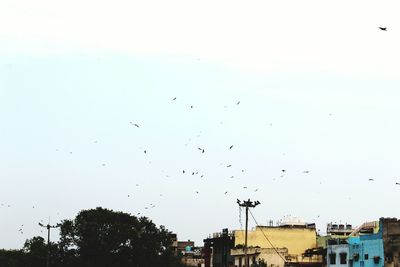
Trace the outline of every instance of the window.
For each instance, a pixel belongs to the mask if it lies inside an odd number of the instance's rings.
[[[340,264],[347,264],[347,253],[340,253]]]
[[[329,255],[329,261],[331,265],[335,265],[336,263],[336,253],[332,253],[330,254]]]
[[[379,264],[380,260],[380,256],[374,256],[373,260],[374,258],[374,263],[377,264]]]
[[[353,256],[354,261],[358,261],[359,259],[359,254],[358,253],[354,253]]]
[[[369,255],[367,254],[365,254],[364,257],[365,260],[368,260],[369,259]]]

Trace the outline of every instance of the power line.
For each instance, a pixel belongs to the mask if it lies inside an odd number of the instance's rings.
[[[251,211],[249,209],[250,214],[252,217],[255,223],[261,231],[263,235],[269,243],[274,250],[281,258],[285,263],[286,261],[286,260],[279,252],[268,238],[265,234],[261,227],[259,225]]]

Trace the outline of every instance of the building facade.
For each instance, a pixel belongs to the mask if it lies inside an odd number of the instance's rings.
[[[287,266],[322,266],[323,255],[306,255],[306,252],[317,248],[317,232],[316,234],[315,224],[301,224],[291,225],[283,224],[285,225],[273,226],[257,226],[254,230],[248,231],[248,247],[253,253],[250,258],[250,263],[254,258],[256,261],[264,259],[268,267]],[[236,255],[235,257],[235,262],[240,263],[240,259],[242,255],[237,249],[244,246],[245,232],[243,231],[235,231],[235,249],[231,252]],[[239,267],[240,264],[235,264],[235,266]]]
[[[206,239],[204,239],[204,253],[205,267],[234,267],[234,258],[231,254],[231,249],[234,248],[235,242],[235,236],[234,232],[231,232],[226,228],[219,233],[215,233],[211,235]]]

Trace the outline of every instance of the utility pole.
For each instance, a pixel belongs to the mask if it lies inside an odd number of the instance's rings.
[[[245,252],[245,267],[249,267],[248,250],[247,242],[248,230],[248,212],[249,208],[253,208],[260,204],[260,202],[258,201],[251,202],[249,198],[247,201],[242,201],[242,202],[238,199],[237,198],[237,202],[240,207],[245,207],[246,209],[246,214],[245,233],[245,244],[244,248]]]
[[[50,267],[50,229],[52,228],[56,228],[61,226],[61,224],[51,225],[50,224],[44,225],[43,224],[39,222],[39,226],[46,228],[47,228],[48,233],[47,244],[47,252],[46,263],[46,267]]]

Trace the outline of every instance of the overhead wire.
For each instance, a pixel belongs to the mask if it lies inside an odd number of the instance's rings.
[[[249,208],[249,212],[255,223],[261,231],[263,235],[268,242],[274,250],[284,262],[288,262],[286,260],[275,247],[272,243],[268,238],[260,226],[252,213],[250,209]]]

